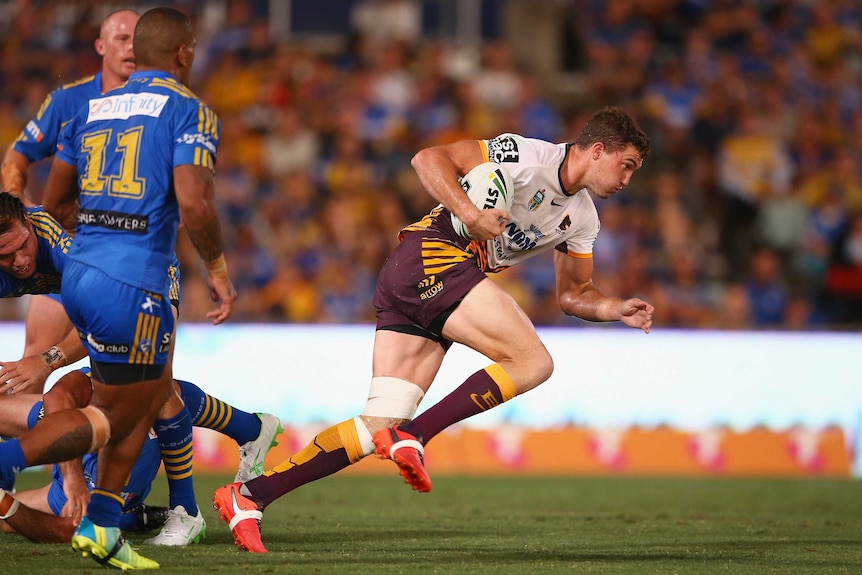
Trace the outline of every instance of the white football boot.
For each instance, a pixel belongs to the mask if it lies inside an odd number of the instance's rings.
[[[157,536],[146,540],[143,544],[162,546],[187,546],[193,543],[197,543],[205,537],[206,524],[200,509],[197,516],[191,516],[181,504],[167,512],[168,518]]]
[[[233,482],[243,483],[262,475],[265,470],[265,458],[269,450],[278,444],[277,436],[284,431],[280,421],[276,416],[265,413],[258,413],[257,415],[261,422],[261,429],[257,438],[240,446],[240,461],[238,471]]]

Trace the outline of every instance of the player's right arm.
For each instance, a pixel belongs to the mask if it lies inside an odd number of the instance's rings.
[[[2,185],[4,190],[20,198],[26,207],[35,205],[25,197],[24,193],[27,183],[30,162],[25,155],[15,150],[13,144],[5,153],[0,170],[0,178],[2,178]]]
[[[43,397],[44,411],[46,415],[64,410],[83,407],[89,403],[92,395],[92,385],[89,377],[79,370],[75,370],[64,375]],[[61,518],[69,518],[77,525],[84,516],[90,499],[90,491],[83,473],[82,458],[77,458],[72,460],[58,463],[58,467],[63,476],[63,490],[67,500],[61,511]]]
[[[58,157],[54,157],[45,188],[43,203],[44,208],[68,233],[73,234],[76,227],[79,206],[78,199],[78,175],[76,165],[69,163]]]
[[[0,529],[10,532],[17,532],[36,543],[68,543],[85,512],[89,494],[83,474],[80,459],[64,463],[64,490],[68,500],[61,517],[42,511],[48,509],[47,496],[49,486],[39,489],[22,492],[14,497],[0,489]],[[91,385],[88,377],[78,370],[63,376],[42,398],[45,414],[66,408],[79,407],[89,404],[91,396]],[[86,493],[80,493],[82,488]]]
[[[411,160],[411,164],[428,193],[464,222],[474,239],[482,241],[492,239],[501,234],[505,226],[505,221],[501,221],[501,210],[481,210],[473,205],[459,184],[459,178],[481,163],[486,161],[480,142],[476,140],[463,140],[454,143],[426,148],[419,151]]]

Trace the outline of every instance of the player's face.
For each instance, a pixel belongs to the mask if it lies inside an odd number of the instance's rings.
[[[600,145],[600,151],[593,150],[594,158],[592,169],[593,173],[588,186],[589,190],[599,197],[605,199],[613,195],[629,184],[632,174],[641,167],[642,161],[639,154],[633,146],[629,145],[620,150],[612,151]]]
[[[0,234],[0,270],[18,279],[27,279],[35,273],[38,250],[38,243],[29,224],[17,222],[5,233]]]
[[[124,81],[136,70],[133,46],[133,40],[134,32],[139,16],[132,11],[123,11],[113,15],[103,23],[100,36],[96,43],[97,52],[103,57],[103,73],[108,73]]]

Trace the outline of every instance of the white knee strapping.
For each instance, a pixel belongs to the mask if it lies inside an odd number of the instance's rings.
[[[354,424],[360,444],[363,456],[371,455],[375,450],[375,446],[373,442],[373,437],[360,417],[354,417],[353,420]]]
[[[362,415],[374,417],[382,417],[398,419],[412,419],[425,393],[417,385],[402,379],[385,376],[372,378],[368,399]]]
[[[110,423],[106,415],[98,408],[92,405],[88,405],[83,408],[78,409],[87,417],[92,429],[92,441],[89,451],[92,452],[107,444],[111,437],[111,432]]]

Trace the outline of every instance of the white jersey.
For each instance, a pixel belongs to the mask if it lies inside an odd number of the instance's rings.
[[[573,257],[592,257],[593,245],[600,228],[599,218],[593,200],[585,188],[571,195],[565,192],[560,179],[560,172],[569,144],[556,144],[508,133],[489,140],[480,140],[485,160],[503,165],[512,176],[514,187],[513,203],[510,212],[511,218],[502,234],[486,242],[473,242],[484,254],[480,255],[484,271],[498,271],[516,264],[542,251],[555,247]]]

